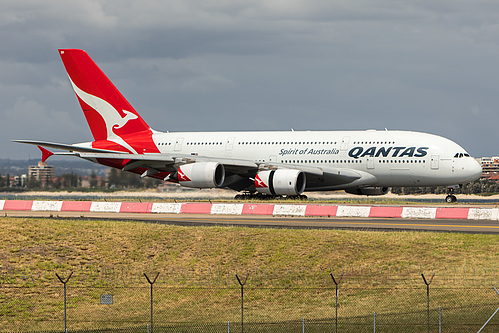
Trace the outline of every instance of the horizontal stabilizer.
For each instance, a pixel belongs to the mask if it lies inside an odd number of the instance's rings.
[[[42,162],[45,162],[48,158],[54,154],[55,153],[53,153],[46,149],[40,146],[37,147],[41,150],[42,154]]]
[[[64,150],[78,152],[82,152],[105,153],[128,154],[128,153],[117,151],[107,150],[87,147],[83,147],[74,145],[57,143],[47,142],[43,141],[25,140],[13,140],[13,142],[20,143],[30,144],[38,146]]]

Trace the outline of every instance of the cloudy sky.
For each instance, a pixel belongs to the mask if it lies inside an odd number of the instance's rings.
[[[11,143],[11,139],[34,139],[71,143],[91,140],[91,136],[57,52],[58,48],[84,48],[153,128],[160,131],[273,130],[339,130],[392,129],[422,131],[441,135],[456,141],[476,157],[499,155],[496,130],[499,124],[499,0],[225,0],[203,1],[179,0],[154,1],[108,0],[2,0],[0,15],[0,158],[22,159],[39,156],[35,147]]]

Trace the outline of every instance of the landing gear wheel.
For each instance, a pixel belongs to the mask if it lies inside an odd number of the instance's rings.
[[[457,199],[455,195],[454,194],[456,189],[457,189],[463,186],[461,185],[456,185],[452,186],[448,186],[447,189],[448,189],[447,194],[448,194],[445,200],[448,203],[453,203],[457,202]]]
[[[289,195],[291,196],[280,197],[287,200],[291,200],[306,201],[308,200],[308,197],[305,195]]]
[[[263,200],[261,201],[268,200],[294,200],[307,201],[308,199],[306,195],[282,196],[284,195],[271,195],[258,193],[244,192],[243,193],[235,195],[234,199],[237,200]]]

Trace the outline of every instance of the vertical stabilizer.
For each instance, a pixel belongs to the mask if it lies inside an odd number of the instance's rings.
[[[93,146],[97,148],[118,149],[134,153],[157,152],[157,148],[152,141],[152,130],[85,51],[77,49],[60,49],[59,52],[72,85],[90,128],[95,141]]]

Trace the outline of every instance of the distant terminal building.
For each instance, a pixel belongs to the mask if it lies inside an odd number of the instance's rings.
[[[46,161],[45,163],[40,161],[37,166],[29,166],[28,171],[28,175],[29,179],[34,179],[41,182],[42,186],[48,182],[52,182],[55,177],[55,167],[51,165],[47,165]]]
[[[480,163],[480,164],[482,168],[482,174],[481,178],[483,179],[484,178],[496,180],[499,179],[499,156],[495,156],[493,157],[484,157],[475,159]]]

